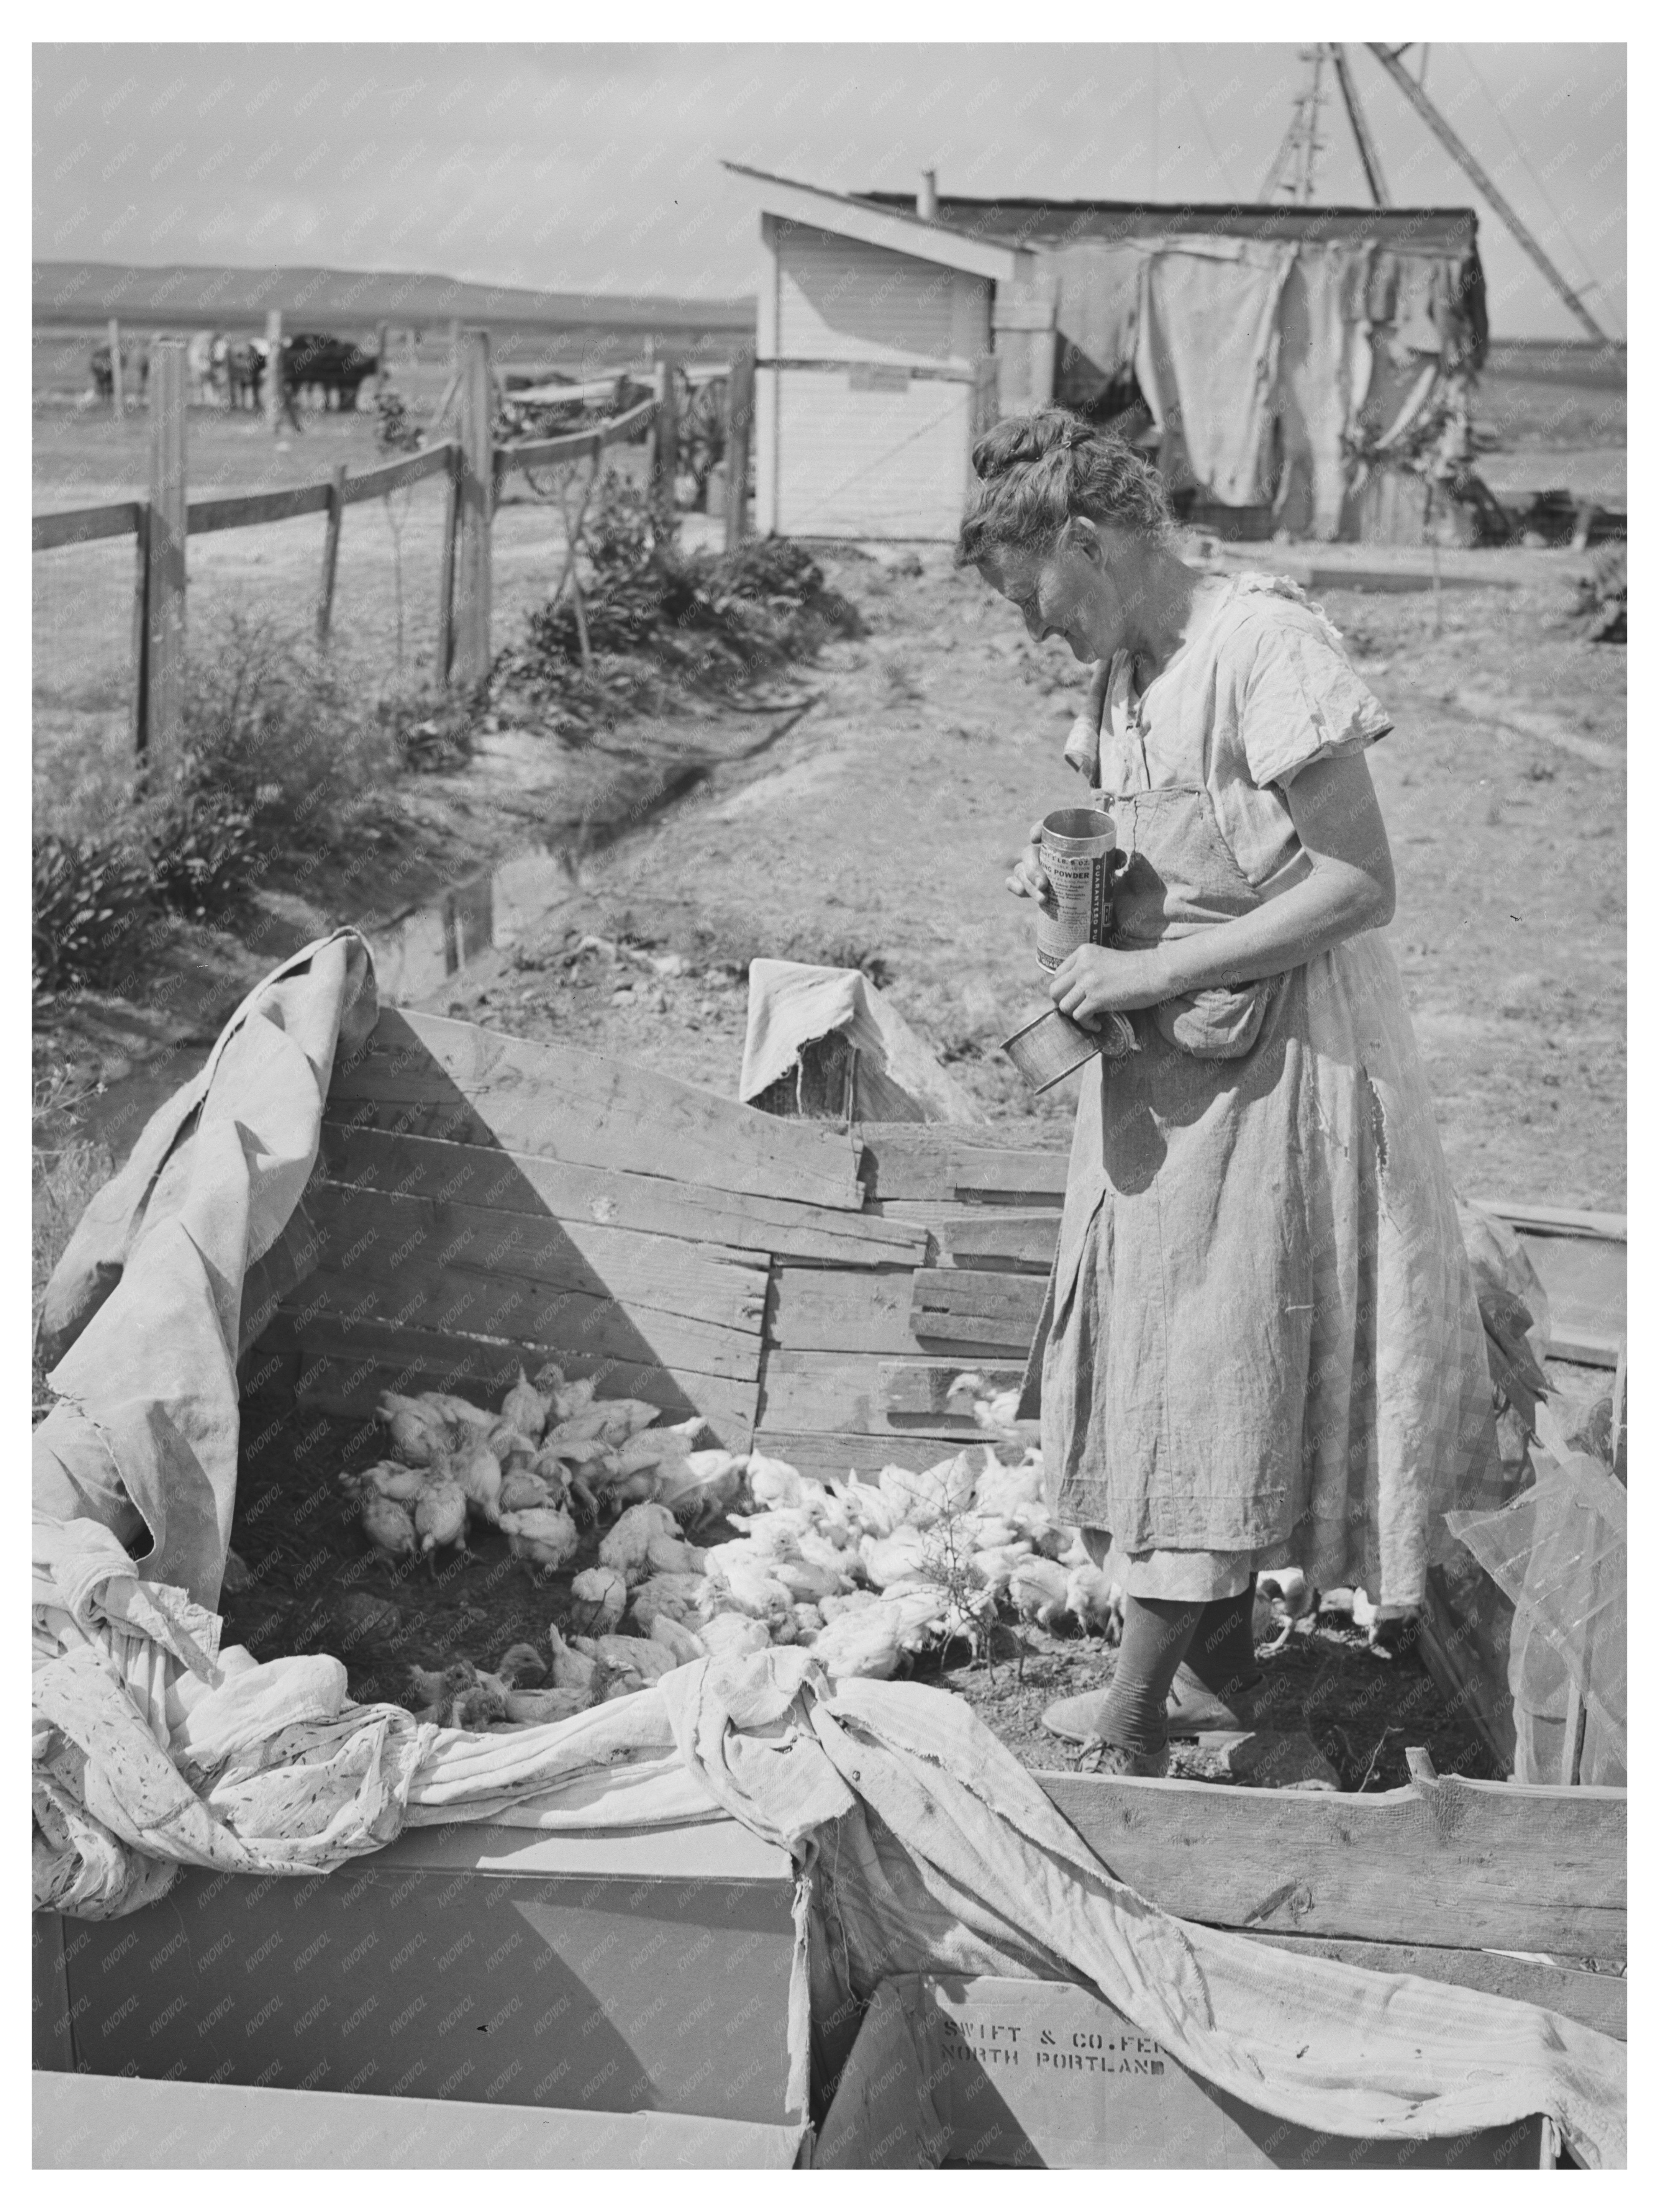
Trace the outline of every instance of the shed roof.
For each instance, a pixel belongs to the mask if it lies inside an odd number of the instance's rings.
[[[1030,272],[1018,244],[988,231],[983,236],[947,223],[923,219],[901,195],[878,202],[873,196],[853,197],[726,160],[722,165],[731,173],[758,184],[763,211],[930,262],[1003,283],[1012,283]]]
[[[1089,200],[1066,201],[1019,198],[987,198],[940,195],[937,223],[963,235],[1017,246],[1048,246],[1088,237],[1107,240],[1225,235],[1280,240],[1286,243],[1380,243],[1393,252],[1462,252],[1474,246],[1479,225],[1474,210],[1464,207],[1376,209],[1276,204],[1160,204]],[[872,191],[853,196],[856,204],[896,211],[915,203],[902,192]]]

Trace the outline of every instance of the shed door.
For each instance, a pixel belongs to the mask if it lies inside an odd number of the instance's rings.
[[[963,510],[969,471],[973,386],[967,383],[882,365],[779,371],[778,527],[785,535],[954,538]]]

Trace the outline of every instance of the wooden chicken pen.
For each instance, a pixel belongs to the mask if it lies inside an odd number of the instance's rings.
[[[920,1468],[979,1431],[952,1383],[968,1368],[995,1389],[1018,1380],[1039,1314],[1063,1195],[1065,1156],[918,1124],[860,1127],[772,1117],[648,1070],[419,1014],[384,1011],[364,1049],[334,1070],[316,1171],[285,1234],[246,1286],[241,1366],[244,1431],[262,1410],[365,1419],[383,1389],[453,1389],[495,1405],[520,1372],[550,1358],[609,1395],[648,1399],[672,1419],[699,1413],[728,1449],[763,1450],[822,1476],[895,1461]],[[1620,2038],[1625,2034],[1625,1792],[1417,1777],[1403,1790],[1340,1797],[1051,1772],[1037,1778],[1110,1870],[1172,1913],[1285,1947],[1530,2000]],[[569,2104],[532,2069],[422,2075],[400,2089],[391,2069],[354,2086],[338,2068],[319,2086],[295,2072],[212,2074],[207,2058],[246,2043],[261,1990],[234,1959],[223,2036],[183,2051],[183,2080],[322,2107],[305,2123],[333,2163],[385,2160],[385,2126],[346,2130],[338,2096],[465,2103],[467,2127],[432,2132],[429,2162],[475,2162],[482,2109]],[[69,2022],[37,2045],[37,2067],[106,2075],[167,2069],[92,2027],[128,1969],[91,1971],[128,1923],[100,1930],[91,1955],[74,1923],[37,1921],[37,2021]],[[594,1908],[556,1890],[558,1851],[477,1828],[451,1881],[425,1893],[433,1913],[473,1883],[520,1878],[536,1943],[570,1962],[588,1957],[560,1915]],[[746,2104],[658,2086],[629,2106],[626,2064],[586,2107],[598,2114],[640,2109],[766,2130],[725,2162],[788,2162],[808,2116],[784,2112],[774,2090]],[[787,1930],[787,1866],[744,1866],[733,1881],[775,1982]],[[297,1886],[324,1910],[348,1881],[365,1881],[370,1928],[382,1889],[418,1875],[433,1847],[411,1835],[368,1863],[368,1874]],[[319,1942],[301,1951],[289,2008],[347,2015],[337,1950]],[[1012,2113],[997,2163],[1063,2162],[1083,2137]],[[521,2137],[522,2163],[584,2163],[580,2126]],[[138,1972],[178,1913],[162,1899],[130,1953]],[[192,2019],[225,1972],[194,1964],[181,1983]],[[1285,2163],[1254,2136],[1204,2162]],[[1146,2144],[1115,2157],[1097,2136],[1085,2164],[1143,2163]],[[77,1973],[99,2001],[82,2018],[73,2003]],[[974,2075],[974,2051],[958,2042],[951,2064]],[[407,1975],[411,2005],[437,1960]],[[378,1986],[373,1962],[358,1977],[360,2003]],[[768,1987],[757,2018],[775,2019],[780,1990]],[[603,1973],[581,2000],[605,2011]]]

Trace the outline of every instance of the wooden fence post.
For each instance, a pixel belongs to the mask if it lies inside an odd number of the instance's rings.
[[[120,350],[120,333],[118,319],[111,318],[107,325],[107,338],[110,352],[112,389],[112,410],[115,420],[118,422],[124,418],[124,388]]]
[[[274,436],[278,429],[282,408],[282,356],[283,318],[280,309],[271,309],[267,313],[265,336],[267,356],[264,389],[264,412],[267,427]]]
[[[185,635],[186,545],[185,343],[179,339],[161,339],[152,343],[150,365],[151,468],[146,587],[146,751],[150,789],[165,791],[177,766],[180,738]]]
[[[387,322],[382,321],[377,325],[376,340],[376,390],[385,389],[390,374],[389,361],[390,325]]]
[[[656,360],[653,374],[656,408],[651,433],[649,495],[652,505],[658,509],[672,531],[675,522],[675,483],[678,462],[677,393],[674,356],[665,353]]]
[[[456,548],[459,509],[459,455],[452,448],[445,477],[445,501],[441,541],[435,667],[436,680],[440,686],[447,686],[451,679],[453,648]]]
[[[755,360],[753,348],[743,347],[734,354],[727,385],[725,461],[726,472],[725,550],[733,552],[744,542],[748,532],[748,479],[754,399]]]
[[[148,635],[149,504],[138,502],[135,568],[131,621],[132,688],[131,732],[131,750],[138,764],[138,777],[141,784],[145,773],[149,737]]]
[[[493,395],[489,337],[484,329],[469,329],[462,336],[459,362],[460,428],[459,538],[454,666],[457,683],[469,690],[486,681],[490,669],[491,566],[490,533],[494,490],[492,433]]]
[[[347,471],[343,463],[337,463],[332,469],[326,518],[319,592],[317,611],[317,637],[319,647],[325,647],[329,638]]]

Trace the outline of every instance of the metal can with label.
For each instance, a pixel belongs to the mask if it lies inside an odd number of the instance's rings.
[[[1063,808],[1043,817],[1038,856],[1053,890],[1053,911],[1040,909],[1036,930],[1036,956],[1040,967],[1051,975],[1079,946],[1104,942],[1109,922],[1116,828],[1111,816],[1092,808]]]

